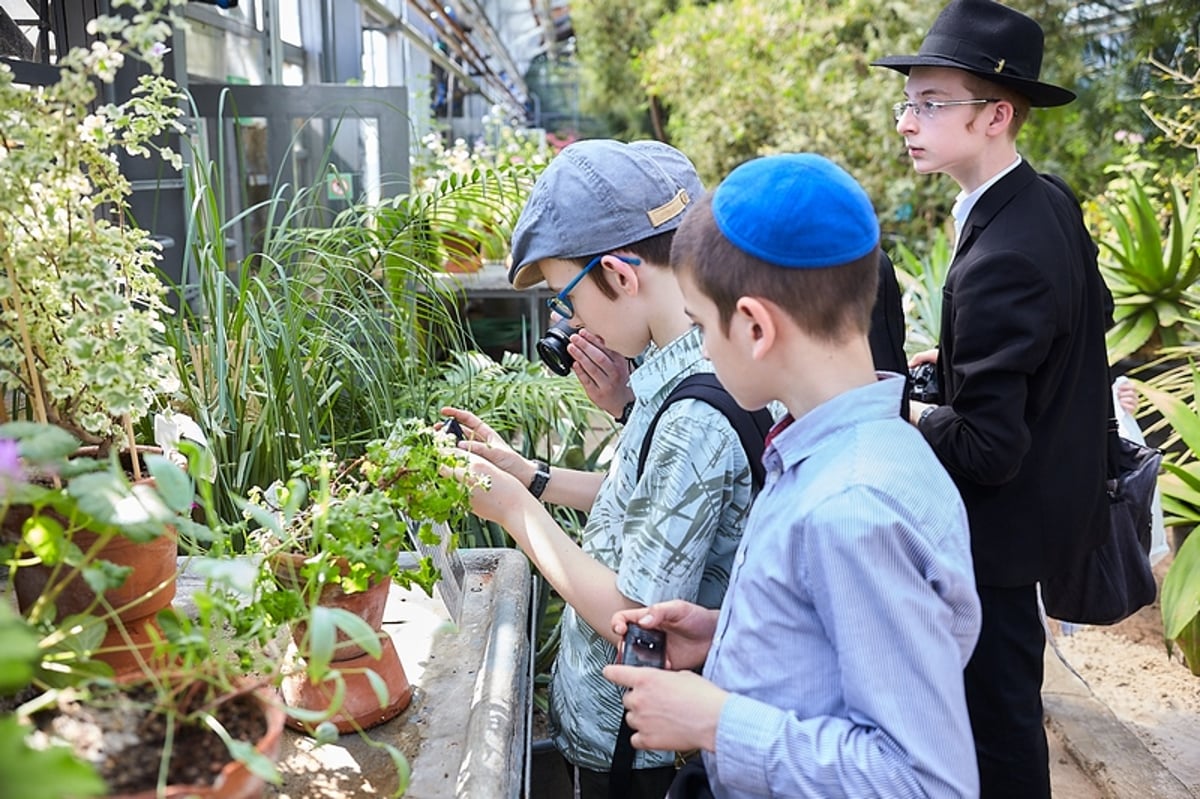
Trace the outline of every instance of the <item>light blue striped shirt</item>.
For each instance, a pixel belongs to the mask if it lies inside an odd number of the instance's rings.
[[[840,395],[790,424],[780,422],[766,452],[767,484],[752,508],[704,672],[707,678],[732,693],[721,714],[714,753],[705,753],[705,766],[716,797],[977,797],[977,768],[961,673],[976,643],[981,619],[969,548],[967,517],[956,488],[920,434],[896,414],[904,381],[889,374],[878,382]]]

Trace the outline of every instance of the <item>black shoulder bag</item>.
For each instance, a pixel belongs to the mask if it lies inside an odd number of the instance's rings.
[[[1117,623],[1155,600],[1157,589],[1148,556],[1151,546],[1153,497],[1162,456],[1160,451],[1120,437],[1115,418],[1110,418],[1108,435],[1108,474],[1107,487],[1110,515],[1110,534],[1073,568],[1041,583],[1042,598],[1047,616],[1078,624],[1108,625]]]

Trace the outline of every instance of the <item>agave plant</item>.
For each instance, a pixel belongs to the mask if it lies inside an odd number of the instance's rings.
[[[1186,451],[1163,461],[1165,472],[1159,482],[1166,526],[1200,525],[1200,459],[1196,455],[1200,450],[1200,370],[1191,358],[1185,365],[1138,386],[1154,408],[1160,413],[1186,447]],[[1160,600],[1167,643],[1179,645],[1192,672],[1200,676],[1200,535],[1188,535],[1180,547],[1164,579]]]
[[[906,335],[906,347],[911,353],[936,347],[940,336],[942,290],[952,257],[951,243],[944,231],[938,229],[933,236],[928,253],[923,256],[919,255],[902,243],[896,244],[897,279],[903,291],[902,301],[908,327]]]
[[[1164,221],[1150,194],[1134,175],[1101,207],[1110,232],[1101,239],[1101,269],[1115,301],[1114,324],[1106,338],[1111,363],[1140,351],[1175,346],[1200,334],[1200,322],[1197,318],[1200,300],[1193,286],[1200,274],[1200,175],[1193,169],[1190,188],[1186,191],[1173,183],[1168,190]]]

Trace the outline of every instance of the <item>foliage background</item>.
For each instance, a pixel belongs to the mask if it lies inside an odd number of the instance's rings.
[[[919,177],[912,172],[889,111],[903,89],[900,73],[868,66],[871,60],[889,54],[916,52],[937,6],[880,0],[731,0],[715,3],[615,0],[581,0],[572,4],[584,90],[583,110],[609,119],[612,135],[624,138],[662,137],[691,156],[709,186],[746,158],[778,151],[809,150],[829,155],[858,177],[875,201],[887,236],[922,252],[931,227],[945,223],[956,190],[946,177]],[[1021,151],[1038,169],[1062,174],[1084,198],[1101,192],[1107,179],[1102,166],[1118,159],[1117,131],[1134,131],[1150,139],[1153,129],[1140,108],[1142,94],[1159,85],[1144,58],[1150,53],[1175,64],[1195,42],[1199,16],[1194,0],[1164,0],[1127,9],[1129,32],[1120,39],[1085,21],[1081,8],[1119,8],[1116,0],[1087,4],[1074,0],[1009,0],[1008,4],[1038,19],[1047,34],[1042,79],[1074,88],[1081,98],[1066,108],[1039,110],[1021,135]],[[1160,146],[1165,169],[1188,160],[1181,150]]]

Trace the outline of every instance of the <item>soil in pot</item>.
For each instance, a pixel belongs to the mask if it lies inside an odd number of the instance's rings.
[[[173,728],[167,716],[154,709],[156,695],[151,685],[129,683],[105,695],[84,701],[67,691],[57,706],[33,716],[40,733],[66,741],[78,755],[91,762],[109,787],[109,796],[133,799],[155,796],[168,735],[173,735],[166,779],[168,797],[220,797],[224,799],[251,799],[262,796],[266,784],[231,757],[223,740],[209,728],[198,723],[175,723]],[[242,692],[220,703],[213,714],[235,740],[257,741],[256,750],[275,761],[279,755],[284,715],[270,691],[259,689]]]

